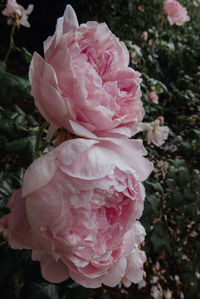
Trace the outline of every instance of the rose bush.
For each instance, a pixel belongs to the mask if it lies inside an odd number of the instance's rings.
[[[146,153],[140,140],[105,139],[95,140],[74,139],[65,142],[47,154],[34,161],[25,173],[22,189],[16,190],[8,203],[11,213],[3,217],[0,221],[0,229],[13,249],[32,248],[32,259],[40,261],[42,274],[48,281],[58,283],[70,277],[77,282],[86,287],[99,287],[103,283],[109,286],[114,286],[122,281],[126,286],[141,281],[143,274],[143,264],[145,260],[145,255],[138,247],[144,239],[145,233],[144,229],[136,219],[140,218],[143,210],[144,190],[141,181],[147,178],[152,170],[152,163],[143,157]]]
[[[187,23],[190,19],[191,18],[187,15],[187,11],[178,1],[174,0],[166,0],[164,3],[163,7],[164,11],[167,16],[170,25],[177,24],[175,25],[182,26],[186,21]]]
[[[39,54],[35,53],[30,67],[30,79],[32,87],[31,92],[35,100],[35,104],[43,116],[47,120],[56,128],[63,127],[68,129],[76,135],[85,137],[100,136],[106,137],[111,136],[118,137],[123,136],[130,137],[138,131],[137,125],[143,120],[144,112],[141,97],[140,85],[141,81],[140,74],[128,66],[129,62],[129,53],[124,43],[119,41],[110,31],[105,23],[99,24],[96,22],[88,22],[79,26],[74,10],[68,5],[63,17],[58,19],[55,34],[47,39],[44,44],[45,60]]]

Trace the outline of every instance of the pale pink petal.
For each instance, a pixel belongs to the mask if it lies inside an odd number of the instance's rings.
[[[31,4],[29,5],[28,5],[27,9],[25,11],[26,15],[32,14],[31,13],[33,10],[34,6],[35,5]]]
[[[69,120],[68,126],[67,126],[71,132],[75,134],[77,136],[88,138],[96,138],[95,134],[92,133],[81,125],[71,120]]]
[[[54,152],[50,152],[49,154],[45,156],[45,160],[41,157],[34,161],[29,167],[25,173],[23,181],[22,191],[22,195],[23,197],[33,192],[39,188],[47,184],[55,174],[57,167],[56,156],[55,158]]]
[[[65,10],[63,18],[64,18],[63,25],[63,34],[64,34],[79,27],[79,26],[75,11],[74,10],[71,5],[67,5],[66,9]]]
[[[33,250],[32,259],[35,260],[39,260],[41,265],[41,271],[43,276],[47,281],[55,283],[59,283],[65,280],[69,277],[69,273],[67,267],[63,264],[61,260],[57,260],[59,261],[54,260],[52,256],[47,253],[39,252],[36,251],[35,253]]]
[[[31,249],[29,248],[39,249],[41,245],[38,241],[35,234],[33,232],[27,218],[25,206],[26,200],[21,195],[21,189],[13,191],[13,194],[8,204],[9,210],[10,208],[10,213],[6,215],[0,219],[0,230],[4,235],[7,239],[10,245],[14,249]]]
[[[124,257],[122,258],[121,258],[119,262],[114,266],[104,278],[103,281],[104,284],[110,287],[114,287],[120,283],[125,274],[126,264],[126,258]]]

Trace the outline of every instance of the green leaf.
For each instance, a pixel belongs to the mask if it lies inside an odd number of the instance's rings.
[[[177,184],[175,180],[171,178],[167,178],[169,179],[166,179],[166,183],[169,189],[170,188],[172,191],[175,187],[176,189]]]
[[[0,148],[7,152],[7,153],[11,153],[25,156],[29,162],[33,162],[32,161],[34,157],[36,140],[36,136],[34,135],[32,136],[30,136],[22,138],[21,139],[9,142],[10,141],[3,143],[5,144],[0,144]]]
[[[171,200],[169,200],[167,204],[172,208],[176,208],[175,207],[180,205],[183,204],[184,198],[181,190],[179,189],[181,188],[176,187],[173,191],[173,201]]]
[[[29,80],[18,77],[7,72],[0,71],[0,101],[1,103],[5,103],[9,102],[11,99],[22,100],[31,97],[30,92],[30,84]]]
[[[6,279],[8,278],[9,280],[9,276],[11,276],[13,272],[15,267],[16,267],[14,258],[13,251],[9,246],[6,241],[4,244],[2,240],[1,239],[2,243],[0,247],[0,286],[4,284],[5,280]]]
[[[188,294],[190,298],[192,296],[197,292],[198,288],[198,283],[196,278],[194,274],[195,273],[187,272],[183,274],[182,277],[183,282],[188,286]]]
[[[157,183],[151,183],[151,184],[155,191],[159,191],[160,193],[164,194],[164,192],[163,188],[160,183],[156,182]]]
[[[7,137],[14,138],[15,134],[15,128],[13,120],[8,119],[8,120],[5,121],[5,119],[0,119],[0,134],[3,135]]]
[[[5,72],[7,68],[6,63],[4,61],[0,61],[0,71],[4,71]]]
[[[164,229],[161,223],[157,222],[154,227],[153,234],[152,232],[151,240],[153,247],[154,251],[158,253],[162,249],[164,249],[170,253],[171,253],[171,248],[168,239],[168,235],[166,231]]]
[[[11,173],[9,177],[12,182],[12,185],[13,189],[19,189],[22,185],[23,178],[24,172],[25,171],[23,167],[20,167],[16,172],[12,173]]]
[[[3,203],[2,201],[9,199],[12,194],[12,189],[10,184],[5,180],[3,180],[0,184],[0,206],[1,208]]]
[[[38,283],[26,282],[23,286],[20,291],[20,299],[59,299],[58,295],[57,288],[55,285],[46,283]]]
[[[32,54],[24,47],[23,47],[20,52],[20,55],[24,62],[28,64],[30,63],[32,58]]]
[[[200,137],[200,130],[194,129],[193,128],[193,132],[199,137]]]
[[[159,197],[158,199],[155,195],[151,195],[147,197],[145,201],[145,206],[144,215],[145,213],[144,217],[150,215],[154,214],[153,215],[153,216],[157,215],[159,206],[160,204],[160,202]]]
[[[76,283],[72,283],[72,284],[67,286],[65,293],[62,299],[72,299],[76,298],[83,299],[90,299],[91,297],[92,290],[87,288],[85,288]]]
[[[106,294],[103,293],[99,298],[100,299],[112,299],[110,295]]]

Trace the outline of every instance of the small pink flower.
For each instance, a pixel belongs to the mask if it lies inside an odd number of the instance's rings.
[[[151,86],[151,92],[149,94],[149,100],[157,104],[158,104],[158,98],[159,100],[158,94],[157,94],[154,86]]]
[[[65,11],[64,16],[58,19],[55,34],[47,39],[44,44],[45,60],[39,54],[34,53],[30,68],[29,76],[31,83],[31,93],[35,100],[35,104],[45,119],[57,128],[61,127],[66,128],[76,135],[84,137],[92,137],[99,136],[108,137],[133,136],[138,130],[138,124],[143,120],[144,112],[141,96],[140,84],[141,82],[140,73],[129,67],[129,54],[125,45],[110,31],[105,23],[100,24],[96,22],[88,22],[79,26],[76,15],[72,7],[68,5]]]
[[[167,16],[170,25],[177,24],[175,25],[182,26],[186,21],[187,23],[190,19],[191,18],[187,15],[187,11],[178,1],[174,0],[166,0],[164,3],[163,7],[164,11]]]
[[[164,118],[161,116],[154,121],[150,123],[141,123],[140,126],[140,131],[146,131],[147,133],[147,143],[149,144],[153,143],[155,145],[159,147],[163,144],[164,144],[165,140],[167,140],[169,132],[169,130],[168,126],[161,126],[159,125],[164,123]]]
[[[141,38],[143,41],[147,41],[148,37],[148,33],[149,32],[145,31],[141,34]]]
[[[139,46],[135,45],[131,46],[133,47],[133,50],[131,54],[131,60],[132,64],[137,64],[139,60],[142,56],[141,48]]]
[[[9,25],[12,24],[16,21],[16,17],[20,18],[19,19],[19,23],[24,26],[26,27],[30,27],[30,25],[28,21],[28,15],[31,14],[32,11],[34,6],[31,3],[25,11],[24,7],[17,3],[16,0],[7,0],[6,8],[2,11],[2,14],[8,17],[8,21],[7,22]]]
[[[138,283],[143,277],[143,264],[146,258],[144,252],[140,250],[139,245],[144,241],[145,231],[143,227],[137,220],[142,215],[145,192],[141,181],[146,179],[152,170],[152,163],[143,157],[146,153],[140,140],[118,139],[103,138],[94,140],[77,138],[64,142],[47,154],[34,161],[25,172],[22,189],[15,191],[8,204],[11,213],[4,216],[0,221],[0,228],[12,248],[17,249],[27,248],[32,249],[32,259],[40,261],[42,275],[48,281],[58,283],[70,277],[77,282],[86,287],[97,288],[103,284],[113,287],[121,282],[128,286],[132,283]]]
[[[151,47],[153,44],[153,40],[151,38],[148,42],[148,46]]]

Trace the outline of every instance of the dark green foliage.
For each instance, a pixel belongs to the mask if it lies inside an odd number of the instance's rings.
[[[163,227],[161,223],[157,222],[154,226],[154,229],[151,237],[151,241],[153,246],[153,250],[157,253],[161,251],[163,249],[171,253],[171,249],[168,238],[168,235],[166,231]]]
[[[63,297],[61,298],[63,299],[72,299],[76,298],[85,299],[90,299],[92,292],[92,290],[87,288],[85,288],[76,283],[72,282],[71,283],[69,279],[69,284],[68,282],[62,290]]]
[[[147,235],[144,248],[147,254],[148,260],[155,264],[158,260],[169,273],[165,278],[171,283],[170,275],[180,275],[180,287],[186,298],[198,298],[198,281],[195,273],[199,273],[200,247],[198,236],[200,225],[200,175],[199,171],[200,139],[200,69],[199,64],[200,42],[199,38],[200,26],[200,5],[196,8],[193,1],[179,0],[187,8],[191,21],[182,26],[170,26],[162,10],[163,0],[119,0],[115,1],[107,0],[98,0],[94,1],[84,0],[73,0],[69,2],[74,8],[81,23],[91,20],[106,22],[113,33],[125,42],[131,55],[133,49],[132,45],[136,44],[141,47],[142,57],[139,58],[138,64],[131,66],[142,74],[142,98],[145,110],[145,116],[144,121],[149,122],[154,120],[161,115],[165,117],[165,124],[170,127],[169,137],[165,144],[160,148],[145,145],[151,159],[154,163],[156,170],[145,183],[146,193],[146,199],[144,205],[144,212],[141,220],[146,229]],[[8,200],[12,193],[12,189],[21,188],[24,171],[33,160],[34,156],[38,129],[38,114],[35,110],[30,93],[30,84],[27,78],[20,75],[20,70],[22,62],[27,66],[30,62],[32,56],[26,48],[22,47],[21,51],[11,55],[11,63],[7,65],[0,60],[0,159],[1,163],[0,174],[0,217],[10,212],[6,205]],[[31,260],[30,252],[26,250],[12,250],[7,244],[2,238],[0,245],[0,286],[6,285],[8,289],[14,287],[17,280],[20,299],[32,299],[36,298],[53,299],[88,299],[92,297],[92,291],[80,286],[69,279],[61,284],[55,285],[46,282],[41,276],[39,263]],[[53,33],[56,19],[63,14],[66,1],[59,0],[55,3],[45,0],[40,3],[33,0],[35,14],[32,20],[30,33],[21,33],[24,40],[20,40],[20,33],[16,36],[18,43],[26,46],[31,52],[41,50],[43,40]],[[151,103],[148,96],[153,85],[159,96],[159,105]],[[1,57],[5,57],[6,49],[6,40],[0,45]],[[110,295],[99,291],[98,299],[111,299]],[[148,32],[148,42],[141,41],[141,33],[145,30]],[[19,76],[17,70],[12,68],[12,63],[18,57]],[[167,163],[167,169],[163,172],[159,162]],[[173,294],[174,298],[180,298],[175,285]],[[21,4],[27,7],[29,1],[21,0]],[[0,18],[1,24],[7,31],[7,26]],[[151,275],[152,269],[146,268]],[[145,133],[140,135],[145,140]],[[2,299],[8,299],[3,294]]]
[[[25,48],[23,47],[20,52],[20,56],[23,61],[28,64],[31,62],[32,56],[30,52]]]
[[[23,299],[59,299],[56,286],[52,284],[42,283],[40,284],[38,283],[29,282],[24,284],[20,291],[20,298]]]
[[[30,88],[30,84],[28,79],[25,79],[11,74],[0,69],[0,103],[7,103],[13,99],[18,100],[22,100],[26,98],[30,98],[30,92],[29,94]]]

